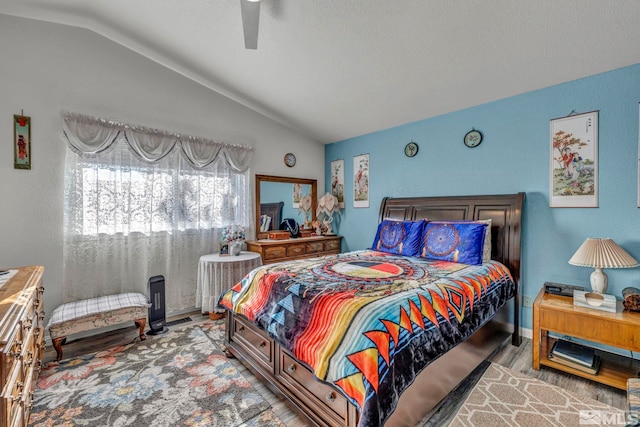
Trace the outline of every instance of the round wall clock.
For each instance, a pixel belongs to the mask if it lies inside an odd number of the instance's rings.
[[[407,157],[414,157],[418,152],[419,149],[418,144],[412,141],[406,145],[404,149],[404,152]]]
[[[286,153],[284,157],[284,162],[286,166],[291,167],[295,166],[296,162],[296,158],[294,154],[292,153]]]
[[[470,148],[474,148],[478,146],[482,142],[483,136],[481,132],[474,129],[473,129],[466,134],[464,138],[464,143],[466,146]]]

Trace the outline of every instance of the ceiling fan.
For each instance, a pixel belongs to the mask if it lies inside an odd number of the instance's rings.
[[[245,44],[245,49],[257,49],[259,23],[260,7],[260,0],[240,0]]]

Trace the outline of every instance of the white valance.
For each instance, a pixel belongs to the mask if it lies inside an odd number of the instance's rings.
[[[150,128],[125,124],[114,121],[67,112],[63,112],[63,130],[71,149],[80,154],[94,154],[109,149],[116,141],[118,136],[122,131],[127,142],[135,153],[142,159],[148,162],[156,162],[162,159],[179,144],[183,154],[192,165],[197,168],[203,168],[214,162],[222,155],[224,160],[236,171],[242,172],[248,169],[254,152],[253,147],[196,137],[182,135]]]

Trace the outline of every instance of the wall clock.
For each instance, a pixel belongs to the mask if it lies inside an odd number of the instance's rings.
[[[284,162],[286,166],[291,167],[295,166],[296,162],[296,156],[292,153],[286,153],[284,157]]]
[[[418,152],[419,149],[418,144],[412,141],[406,145],[404,149],[404,152],[407,157],[414,157]]]
[[[466,146],[470,148],[474,148],[478,146],[482,142],[483,136],[481,132],[474,129],[473,129],[466,134],[464,138],[464,143]]]

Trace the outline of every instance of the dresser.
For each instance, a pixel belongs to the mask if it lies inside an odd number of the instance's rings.
[[[33,266],[10,269],[11,277],[5,281],[0,279],[0,341],[0,425],[10,427],[27,426],[37,379],[41,369],[44,350],[44,314],[42,300],[43,291],[42,280],[43,266]]]
[[[307,258],[331,254],[336,254],[340,253],[341,243],[342,236],[333,235],[331,236],[317,236],[302,238],[279,240],[273,240],[265,239],[246,242],[248,251],[259,253],[261,256],[263,264],[267,264],[290,260]]]

